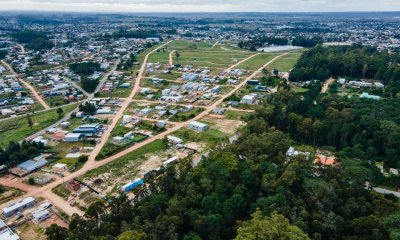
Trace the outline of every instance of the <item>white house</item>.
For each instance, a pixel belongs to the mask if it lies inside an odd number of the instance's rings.
[[[257,96],[257,94],[249,94],[251,95],[247,95],[243,96],[243,97],[240,103],[245,104],[251,105],[256,104]]]
[[[193,121],[189,123],[189,128],[194,130],[197,131],[206,131],[208,128],[208,124],[203,123],[195,121]]]

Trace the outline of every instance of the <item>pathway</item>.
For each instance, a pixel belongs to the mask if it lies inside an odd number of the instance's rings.
[[[330,84],[331,84],[336,80],[332,77],[330,77],[324,84],[322,87],[321,92],[319,93],[323,94],[321,93],[326,93],[328,91]]]
[[[170,52],[169,55],[169,65],[173,65],[173,54],[177,51],[175,50],[174,50]]]

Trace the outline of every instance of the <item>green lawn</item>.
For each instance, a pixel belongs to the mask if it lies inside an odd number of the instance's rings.
[[[233,120],[245,120],[252,114],[248,112],[244,112],[232,110],[226,110],[224,114],[224,116],[226,119]]]
[[[279,55],[276,53],[262,53],[262,54],[255,56],[239,65],[238,68],[244,69],[247,70],[256,70],[258,69],[270,61],[275,57]]]
[[[294,68],[294,66],[297,62],[301,55],[301,53],[290,53],[287,55],[279,58],[275,61],[269,66],[268,67],[269,70],[276,69],[280,71],[281,72],[287,72],[292,69]]]
[[[158,62],[164,64],[168,64],[169,62],[169,52],[160,50],[160,52],[155,52],[149,56],[148,62],[151,63],[156,63]]]
[[[41,130],[53,124],[58,121],[58,115],[54,109],[49,111],[43,112],[32,115],[31,118],[34,124],[30,129],[28,122],[27,117],[23,116],[15,119],[6,120],[0,123],[0,146],[4,147],[11,141],[20,141],[36,132]],[[69,105],[62,108],[65,113],[69,112],[76,108],[77,104],[72,104],[74,105]]]
[[[211,128],[206,131],[202,132],[197,132],[193,130],[186,128],[182,128],[171,135],[173,135],[180,138],[184,141],[195,142],[201,142],[205,143],[210,147],[214,146],[227,138],[226,134],[218,130],[211,127]]]

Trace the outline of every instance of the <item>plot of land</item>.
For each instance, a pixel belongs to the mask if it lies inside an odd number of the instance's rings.
[[[58,115],[55,109],[49,111],[43,112],[36,114],[32,115],[31,118],[33,122],[33,126],[29,128],[27,117],[22,116],[16,119],[6,120],[0,123],[0,146],[4,147],[6,145],[11,141],[15,141],[16,142],[22,140],[27,137],[57,122],[58,120]],[[72,111],[76,106],[74,103],[73,105],[69,105],[62,108],[65,113]]]

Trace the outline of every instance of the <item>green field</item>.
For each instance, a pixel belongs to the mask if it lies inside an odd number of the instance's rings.
[[[238,68],[248,70],[256,70],[258,69],[270,61],[275,57],[279,55],[276,53],[262,53],[262,54],[255,56],[239,65]]]
[[[32,128],[29,127],[28,121],[26,116],[22,116],[18,118],[14,119],[5,120],[0,123],[0,146],[3,147],[7,145],[11,141],[20,141],[36,132],[37,132],[53,124],[58,121],[58,115],[55,110],[47,111],[32,115],[31,118],[33,122]],[[69,105],[62,108],[65,113],[69,112],[76,108],[77,104],[72,104],[74,105]]]
[[[297,62],[301,55],[301,53],[296,53],[290,53],[287,55],[279,58],[270,65],[268,67],[269,70],[276,69],[280,71],[281,72],[287,72],[292,69],[294,68],[294,66]]]
[[[160,52],[155,52],[150,55],[148,59],[148,62],[151,63],[156,63],[158,62],[164,64],[168,64],[169,62],[169,52],[160,50]]]

